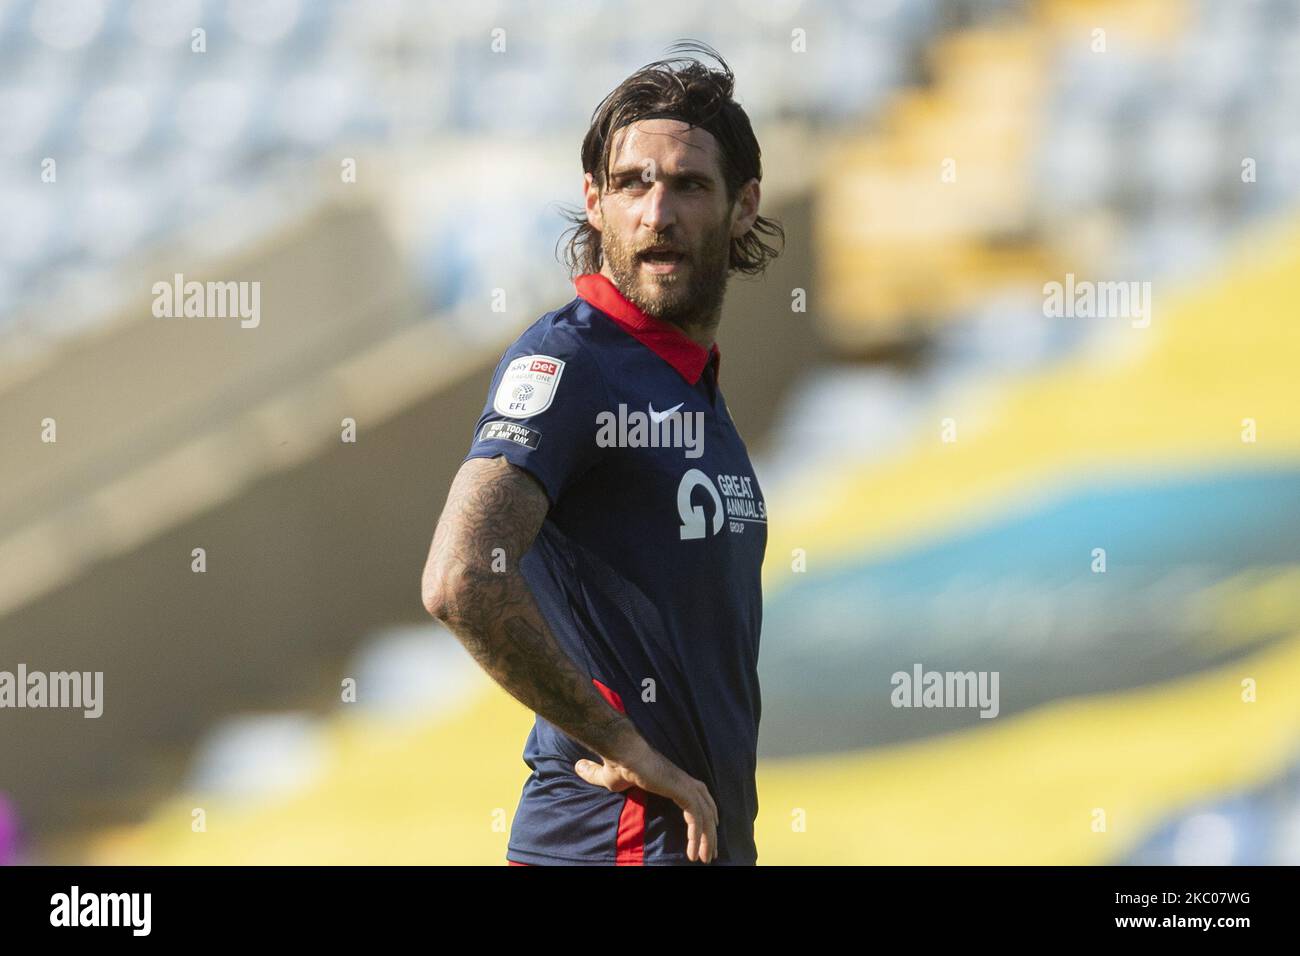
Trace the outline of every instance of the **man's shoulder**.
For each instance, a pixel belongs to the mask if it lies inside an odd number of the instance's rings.
[[[528,346],[538,346],[549,343],[574,349],[591,344],[591,340],[597,329],[593,328],[593,309],[580,297],[576,296],[565,304],[542,315],[520,333],[511,347]]]
[[[565,304],[544,314],[523,330],[501,355],[503,363],[525,356],[534,355],[548,356],[569,363],[586,365],[595,371],[607,363],[600,357],[607,346],[617,343],[617,337],[611,334],[610,323],[601,321],[600,313],[580,297],[576,296]]]
[[[580,401],[604,401],[607,390],[607,358],[602,347],[605,343],[599,318],[594,320],[594,310],[579,296],[568,303],[543,315],[522,331],[503,352],[493,378],[501,387],[522,388],[525,393],[536,396],[540,400],[544,393],[556,393],[561,405],[574,405],[572,396],[587,395]]]

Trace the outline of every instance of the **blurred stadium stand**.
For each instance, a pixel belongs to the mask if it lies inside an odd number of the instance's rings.
[[[502,862],[531,716],[492,685],[417,604],[418,568],[501,347],[522,327],[572,295],[554,258],[559,202],[577,202],[579,140],[598,97],[680,35],[700,36],[728,56],[764,147],[764,203],[787,225],[788,250],[762,283],[733,281],[721,335],[728,401],[751,447],[772,515],[766,576],[758,848],[762,862],[1300,863],[1300,470],[1295,308],[1300,286],[1300,0],[1205,0],[655,4],[662,35],[627,28],[632,0],[517,4],[92,2],[72,6],[35,0],[0,6],[0,416],[12,453],[0,461],[0,660],[106,672],[106,717],[16,712],[0,742],[0,781],[40,858],[94,862]],[[154,320],[147,291],[174,274],[262,281],[264,322],[255,333],[227,320]],[[1001,672],[1000,717],[889,707],[889,674],[912,667]],[[1148,280],[1155,290],[1152,323],[1045,317],[1042,286],[1072,273],[1095,280]],[[31,442],[44,416],[58,420],[58,445]],[[807,29],[809,54],[789,53],[792,26]],[[357,419],[358,445],[339,443],[342,418]],[[191,548],[207,548],[208,573],[190,573]],[[208,53],[190,53],[192,25],[204,25]],[[1108,549],[1107,574],[1089,572],[1092,548]],[[790,312],[791,289],[807,289],[809,312]],[[357,679],[357,704],[340,704],[340,682]],[[1259,442],[1241,442],[1242,418],[1259,421]],[[508,56],[490,52],[493,28],[505,28]],[[56,157],[57,187],[32,172]],[[1242,679],[1257,682],[1258,701],[1241,703]],[[956,422],[958,441],[939,441],[942,420]]]

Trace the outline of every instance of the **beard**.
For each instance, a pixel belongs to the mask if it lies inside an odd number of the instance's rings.
[[[725,293],[730,261],[730,243],[729,225],[725,218],[700,238],[696,246],[687,250],[673,231],[661,233],[636,244],[627,244],[607,230],[601,234],[602,255],[612,274],[614,283],[622,295],[646,314],[684,328],[704,323],[719,310]],[[640,254],[657,244],[666,244],[684,250],[678,268],[670,274],[653,274],[642,269]]]

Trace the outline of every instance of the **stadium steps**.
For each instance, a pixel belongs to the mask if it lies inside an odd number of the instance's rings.
[[[1001,284],[1032,275],[1044,259],[1027,232],[1029,223],[1028,163],[1044,70],[1038,35],[1031,27],[986,28],[961,32],[934,42],[927,54],[933,80],[928,87],[901,92],[884,110],[878,127],[863,141],[846,140],[828,159],[818,197],[819,264],[828,299],[823,321],[831,338],[849,353],[903,338],[952,316]]]
[[[984,729],[893,747],[822,756],[759,761],[760,810],[755,830],[760,864],[1049,865],[1115,863],[1172,811],[1199,799],[1267,780],[1293,761],[1300,734],[1300,697],[1278,690],[1245,707],[1237,696],[1241,674],[1250,674],[1263,687],[1281,689],[1300,682],[1299,630],[1290,640],[1220,669],[1158,687],[1104,696],[1061,701]],[[336,719],[328,729],[331,759],[323,778],[301,793],[252,806],[224,804],[198,792],[178,794],[155,808],[144,823],[99,831],[83,845],[56,845],[56,856],[95,865],[220,865],[453,864],[504,865],[509,826],[526,771],[518,755],[533,716],[485,680],[482,690],[462,711],[425,726],[405,728]],[[191,832],[193,808],[207,811],[208,831]]]
[[[963,730],[873,747],[760,759],[758,839],[761,863],[1100,863],[1121,860],[1170,814],[1203,800],[1258,784],[1293,763],[1300,743],[1300,699],[1284,690],[1300,680],[1300,608],[1293,595],[1300,562],[1233,574],[1205,590],[1207,667],[1167,680],[1101,693],[1078,693]],[[1245,237],[1219,271],[1190,286],[1164,292],[1150,329],[1118,328],[1107,352],[1079,356],[1007,384],[997,416],[950,447],[927,430],[891,461],[839,475],[818,471],[768,491],[773,519],[764,587],[773,603],[797,580],[786,556],[805,548],[812,578],[867,558],[880,561],[1017,509],[1042,484],[1065,488],[1076,475],[1174,473],[1233,468],[1251,474],[1300,465],[1300,422],[1294,418],[1299,340],[1291,334],[1289,306],[1300,293],[1300,228],[1284,222]],[[352,730],[340,717],[331,724],[335,759],[327,778],[292,798],[224,814],[221,832],[189,833],[189,808],[207,804],[202,793],[183,794],[157,807],[145,823],[99,834],[87,855],[97,863],[172,862],[503,862],[509,817],[526,773],[518,754],[532,716],[487,683],[480,697],[461,711],[403,737]],[[1254,446],[1242,444],[1236,406],[1253,411],[1267,437]],[[1253,705],[1241,701],[1241,679],[1254,678],[1262,693]],[[794,637],[764,630],[765,654]],[[765,728],[785,718],[765,707]],[[804,694],[814,700],[821,692],[804,680]],[[808,822],[800,831],[790,825],[798,813]]]
[[[1037,287],[1064,259],[1083,272],[1080,248],[1067,228],[1064,235],[1043,234],[1034,182],[1034,145],[1043,136],[1045,98],[1053,76],[1053,50],[1090,50],[1093,28],[1105,29],[1108,45],[1131,57],[1159,53],[1188,26],[1184,0],[1144,0],[1138,3],[1081,3],[1063,0],[1038,5],[1026,22],[1004,25],[988,24],[933,39],[926,50],[929,84],[900,92],[884,108],[877,124],[864,135],[841,142],[828,158],[818,195],[817,242],[828,307],[821,319],[828,335],[848,355],[865,354],[932,333],[1006,286]]]

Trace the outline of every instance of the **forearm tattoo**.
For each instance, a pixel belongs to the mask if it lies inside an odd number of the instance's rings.
[[[514,697],[600,755],[611,755],[626,739],[632,724],[601,697],[591,681],[558,646],[519,570],[519,561],[531,544],[549,509],[548,497],[532,477],[503,458],[469,460],[456,476],[435,533],[426,572],[440,574],[444,585],[440,617],[488,674]]]

